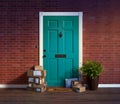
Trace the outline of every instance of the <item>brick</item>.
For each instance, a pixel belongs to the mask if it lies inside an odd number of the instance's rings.
[[[94,60],[99,61],[103,64],[104,68],[104,70],[100,78],[100,83],[120,83],[120,76],[119,78],[120,72],[119,70],[120,66],[120,33],[119,29],[120,25],[120,15],[119,11],[120,9],[120,5],[119,7],[120,1],[118,0],[86,0],[88,1],[82,0],[68,0],[70,1],[64,0],[35,0],[37,1],[31,0],[27,1],[21,0],[2,0],[0,3],[0,58],[0,84],[26,84],[27,82],[27,78],[26,74],[27,70],[31,69],[34,65],[38,65],[38,48],[35,48],[36,46],[39,47],[38,44],[38,36],[39,32],[38,28],[38,12],[41,11],[77,11],[83,11],[83,61],[90,60]],[[115,78],[111,78],[112,75]]]

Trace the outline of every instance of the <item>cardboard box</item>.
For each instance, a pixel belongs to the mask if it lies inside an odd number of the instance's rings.
[[[46,75],[46,70],[34,70],[33,72],[33,76],[45,77]]]
[[[33,88],[34,88],[36,92],[45,92],[47,88],[46,86],[47,84],[45,82],[44,84],[40,84],[40,85],[33,84]]]
[[[37,77],[35,78],[34,79],[34,83],[37,84],[44,84],[45,82],[45,78]]]
[[[42,70],[34,70],[33,72],[33,76],[42,76]]]
[[[46,70],[43,70],[42,73],[42,77],[46,77]]]
[[[78,81],[72,81],[72,86],[74,86],[78,84],[80,84],[80,82]]]
[[[81,87],[73,87],[72,89],[76,92],[85,92],[86,90],[87,89],[83,86]]]
[[[27,72],[27,76],[30,77],[46,77],[46,70],[28,70]]]
[[[29,83],[34,83],[34,78],[33,77],[29,77],[28,80]]]
[[[46,91],[46,86],[45,86],[41,88],[35,88],[36,93],[37,92],[40,92],[41,93]]]
[[[47,86],[47,83],[43,83],[45,84],[38,84],[40,85],[36,84],[33,84],[33,88],[42,88]]]
[[[69,79],[65,79],[65,84],[66,88],[71,88],[72,86],[72,81],[78,81],[78,78],[71,78]]]
[[[72,81],[72,87],[74,87],[78,88],[83,86],[82,82],[76,81]]]
[[[77,88],[83,87],[83,85],[82,84],[78,84],[72,87]]]
[[[43,70],[42,66],[34,66],[34,70]]]
[[[27,76],[32,77],[33,75],[33,70],[28,70],[27,72]]]

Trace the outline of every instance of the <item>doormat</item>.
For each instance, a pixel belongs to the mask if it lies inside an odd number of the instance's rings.
[[[60,88],[57,87],[53,88],[47,88],[47,91],[50,92],[72,92],[72,89],[70,88]]]

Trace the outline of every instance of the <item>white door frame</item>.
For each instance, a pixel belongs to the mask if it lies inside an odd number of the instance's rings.
[[[43,66],[43,16],[78,16],[79,18],[79,61],[78,59],[79,63],[79,68],[82,64],[83,56],[82,58],[83,55],[83,51],[82,53],[83,49],[83,44],[82,33],[83,35],[82,31],[83,19],[82,21],[83,17],[83,13],[81,12],[39,12],[39,65]]]

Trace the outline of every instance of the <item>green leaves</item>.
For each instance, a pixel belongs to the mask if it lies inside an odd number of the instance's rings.
[[[87,61],[87,62],[83,64],[81,68],[79,70],[83,72],[83,73],[89,77],[91,77],[93,80],[97,75],[98,77],[101,73],[103,69],[102,65],[101,64],[101,63],[94,61]]]

